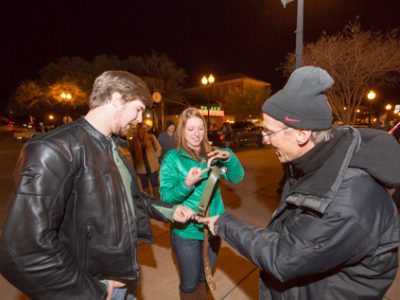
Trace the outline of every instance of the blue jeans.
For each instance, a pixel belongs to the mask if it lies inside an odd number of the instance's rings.
[[[205,281],[205,277],[203,265],[202,254],[203,241],[183,238],[177,235],[172,232],[171,237],[171,244],[176,256],[179,269],[180,281],[179,289],[185,293],[190,293],[194,291],[199,283]],[[217,237],[211,236],[209,240],[209,255],[211,268],[214,266],[217,253],[219,249],[221,240]]]

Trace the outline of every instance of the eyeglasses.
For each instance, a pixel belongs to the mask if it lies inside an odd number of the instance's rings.
[[[290,128],[288,127],[281,129],[277,131],[273,132],[269,130],[264,130],[261,132],[263,139],[267,139],[266,138],[270,139],[275,135],[282,131],[284,131]]]

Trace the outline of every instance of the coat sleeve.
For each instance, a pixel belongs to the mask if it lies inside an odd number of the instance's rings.
[[[161,165],[160,172],[160,192],[162,201],[169,203],[176,204],[182,203],[194,190],[194,188],[190,188],[185,185],[184,180],[187,174],[187,171],[179,168],[174,156],[170,155],[170,151],[164,158]]]
[[[159,157],[161,156],[161,153],[162,149],[160,144],[157,139],[154,135],[151,135],[153,147],[155,151],[156,156]]]
[[[59,241],[58,236],[58,226],[62,222],[66,198],[71,190],[74,174],[73,162],[69,155],[55,146],[42,141],[32,141],[25,145],[20,155],[15,171],[15,179],[16,185],[12,198],[8,218],[4,226],[0,242],[0,271],[11,283],[34,299],[104,299],[106,295],[106,290],[100,282],[89,274],[80,269],[77,263]]]
[[[266,272],[270,274],[282,282],[286,282],[292,279],[325,272],[347,262],[356,262],[370,253],[374,243],[363,229],[359,227],[357,221],[353,218],[357,214],[329,215],[321,218],[305,213],[298,215],[293,225],[279,233],[265,228],[260,228],[240,221],[228,213],[226,213],[220,217],[216,223],[218,235],[229,243],[243,255]]]
[[[153,218],[160,221],[168,222],[172,222],[173,220],[173,215],[175,211],[175,206],[171,205],[173,204],[163,202],[154,198],[152,198],[144,194],[142,194],[142,196],[146,209],[148,215]]]
[[[224,161],[221,161],[224,166],[225,166],[227,170],[225,174],[223,175],[225,179],[232,183],[237,183],[241,181],[244,177],[244,170],[239,160],[236,155],[235,155],[231,149],[227,148],[228,149],[223,149],[230,152],[230,156],[228,160]]]

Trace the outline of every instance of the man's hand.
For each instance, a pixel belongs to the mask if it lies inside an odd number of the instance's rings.
[[[108,280],[108,294],[106,300],[111,300],[114,292],[114,288],[121,288],[125,286],[125,283],[120,282],[118,281],[112,280]]]
[[[185,223],[191,219],[193,219],[194,218],[195,212],[191,209],[185,206],[179,205],[177,205],[174,212],[173,217],[174,221],[182,223]]]
[[[207,167],[209,168],[210,167],[213,160],[215,159],[226,160],[230,158],[230,152],[228,151],[220,150],[216,150],[208,153]]]
[[[210,217],[206,217],[204,218],[199,216],[195,216],[195,220],[200,223],[202,223],[208,226],[209,229],[214,236],[216,235],[215,229],[215,223],[219,218],[220,216],[218,215],[216,216]]]

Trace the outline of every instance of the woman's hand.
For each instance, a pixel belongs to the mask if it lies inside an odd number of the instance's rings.
[[[208,168],[203,170],[200,168],[194,167],[190,169],[185,179],[185,184],[187,187],[191,187],[193,186],[202,179],[202,175],[209,170]]]
[[[215,150],[208,153],[207,167],[209,168],[210,167],[213,160],[216,159],[222,160],[226,160],[230,158],[230,153],[229,151],[221,150]]]
[[[174,212],[173,216],[173,220],[177,222],[184,223],[185,223],[191,219],[193,219],[195,215],[195,212],[191,209],[185,206],[179,205],[177,205]]]

